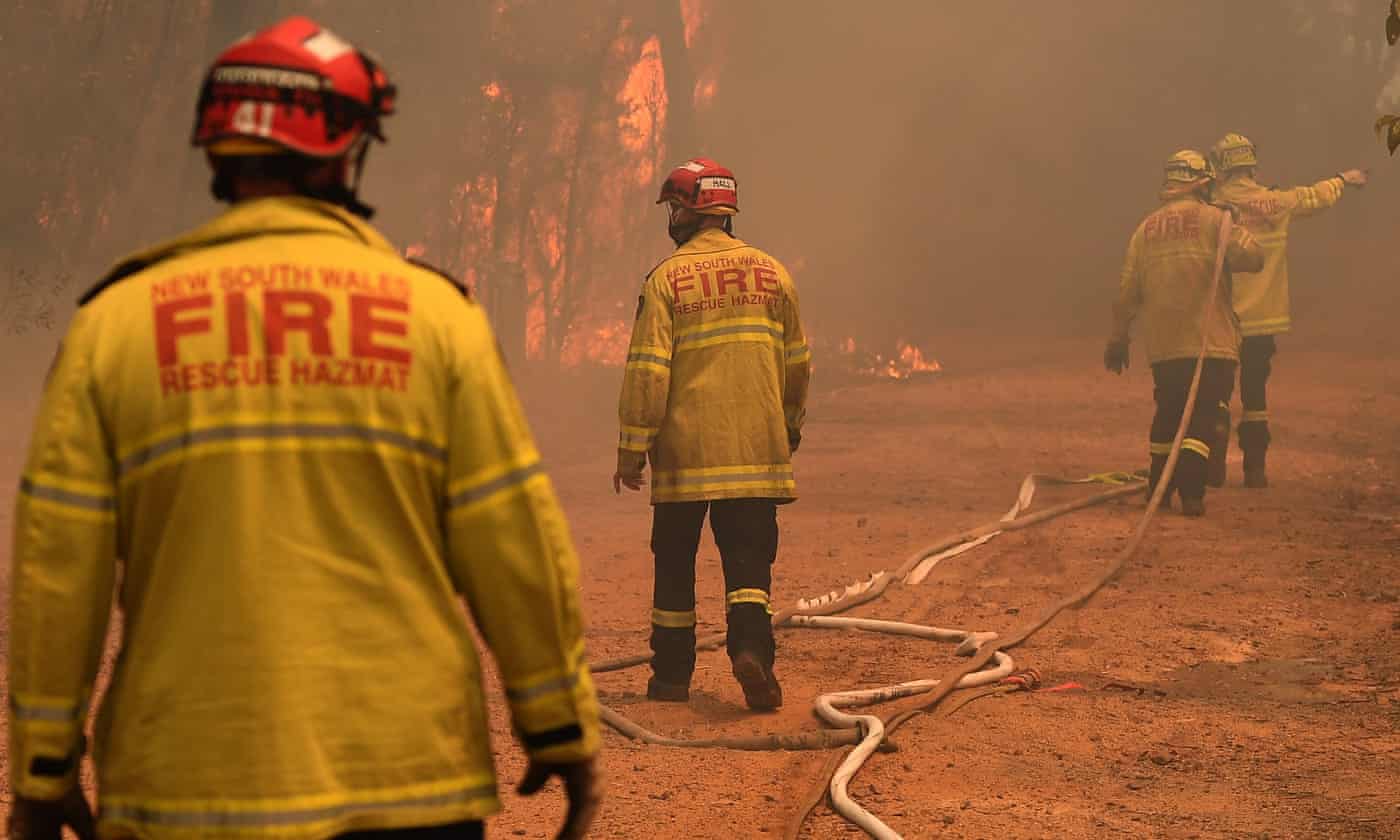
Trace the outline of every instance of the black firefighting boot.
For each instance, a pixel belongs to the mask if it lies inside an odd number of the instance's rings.
[[[1230,410],[1228,404],[1220,403],[1214,430],[1214,438],[1211,442],[1211,456],[1208,463],[1206,483],[1207,487],[1220,488],[1225,486],[1227,479],[1227,456],[1230,437]]]
[[[1269,487],[1265,466],[1267,450],[1271,441],[1271,435],[1267,421],[1242,422],[1237,430],[1244,461],[1244,486],[1248,488],[1260,489]]]
[[[1181,514],[1187,517],[1202,517],[1205,513],[1204,501],[1206,490],[1206,483],[1208,468],[1208,459],[1202,457],[1197,451],[1183,448],[1179,456],[1174,481],[1175,486],[1181,497]]]
[[[695,662],[695,629],[693,625],[676,627],[657,623],[654,616],[650,643],[653,651],[652,666],[653,674],[648,683],[647,692],[648,699],[666,702],[686,702],[689,698],[689,685]],[[664,612],[657,609],[654,614]]]
[[[782,706],[782,690],[773,672],[775,648],[770,616],[764,604],[738,603],[728,609],[728,650],[734,675],[743,690],[748,708],[758,711],[774,710]]]
[[[746,703],[751,710],[760,711],[772,711],[781,707],[783,700],[781,687],[776,678],[771,667],[763,664],[755,652],[746,651],[737,655],[732,661],[732,670],[744,693]]]

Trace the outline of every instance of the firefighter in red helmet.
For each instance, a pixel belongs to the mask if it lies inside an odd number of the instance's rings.
[[[84,730],[121,560],[122,646],[96,729],[98,824],[103,838],[480,838],[483,818],[498,808],[481,670],[461,597],[499,666],[513,725],[529,757],[523,793],[561,776],[571,803],[562,837],[583,837],[597,804],[598,709],[584,654],[574,552],[568,529],[481,310],[451,279],[407,261],[370,225],[356,189],[367,148],[393,107],[393,87],[375,60],[306,18],[291,18],[236,43],[217,59],[202,89],[193,141],[210,156],[216,196],[232,205],[212,222],[124,261],[83,298],[47,384],[17,502],[9,656],[11,838],[57,840],[63,823],[90,837],[95,829],[77,781]]]
[[[695,560],[706,513],[722,559],[726,589],[727,645],[733,672],[751,709],[768,710],[781,706],[782,693],[773,671],[775,647],[771,625],[771,571],[778,547],[777,506],[796,499],[791,457],[800,444],[811,365],[793,280],[778,260],[733,236],[732,219],[739,209],[734,173],[711,160],[697,157],[675,168],[665,180],[657,203],[668,207],[668,233],[678,248],[644,280],[619,402],[621,430],[614,487],[641,490],[645,465],[650,462],[654,511],[651,546],[656,561],[650,643],[654,653],[648,697],[664,701],[687,701],[695,660],[696,621]]]

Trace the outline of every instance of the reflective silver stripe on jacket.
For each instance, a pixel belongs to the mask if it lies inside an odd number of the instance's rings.
[[[449,507],[456,507],[486,498],[496,493],[522,483],[543,472],[543,464],[537,461],[535,463],[519,468],[487,482],[458,492],[449,498]]]
[[[285,423],[262,424],[221,426],[185,432],[158,442],[135,452],[123,459],[118,466],[119,475],[140,467],[164,455],[204,443],[235,440],[320,439],[351,438],[371,442],[388,444],[446,462],[447,454],[445,447],[397,431],[345,424]]]
[[[192,827],[251,827],[291,825],[329,820],[352,813],[452,805],[494,796],[496,792],[494,785],[481,785],[455,792],[412,797],[397,800],[344,803],[314,808],[259,811],[199,811],[159,810],[138,806],[101,803],[101,813],[104,820],[123,820],[156,825]]]
[[[37,483],[27,478],[20,478],[20,492],[34,498],[92,510],[107,511],[115,509],[116,503],[114,498],[80,493]]]

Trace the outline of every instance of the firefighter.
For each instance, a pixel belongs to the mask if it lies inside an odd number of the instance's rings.
[[[1221,225],[1230,217],[1228,210],[1207,204],[1212,172],[1209,162],[1196,150],[1181,150],[1167,160],[1160,207],[1144,219],[1131,238],[1121,276],[1119,293],[1114,309],[1114,328],[1103,358],[1107,369],[1117,374],[1127,367],[1130,328],[1134,321],[1141,320],[1146,355],[1152,368],[1156,409],[1150,432],[1150,489],[1157,487],[1182,417],[1203,338],[1205,355],[1198,395],[1183,442],[1172,488],[1180,495],[1184,516],[1204,516],[1207,466],[1215,436],[1215,409],[1228,395],[1238,357],[1239,327],[1231,306],[1230,275],[1223,276],[1214,300],[1208,299],[1213,276]],[[1225,259],[1229,271],[1258,271],[1263,265],[1263,251],[1242,226],[1232,226]]]
[[[722,560],[726,591],[727,652],[750,709],[773,710],[782,704],[781,688],[773,672],[775,646],[771,624],[771,570],[778,548],[777,506],[796,499],[791,457],[800,444],[811,365],[794,282],[779,261],[732,235],[732,216],[739,211],[734,173],[711,160],[698,157],[679,166],[664,180],[657,203],[668,207],[668,233],[678,248],[649,274],[642,286],[620,397],[621,433],[613,488],[641,489],[649,459],[654,510],[651,543],[655,565],[651,635],[652,671],[647,697],[658,701],[686,702],[695,662],[695,560],[706,513]]]
[[[215,195],[232,206],[210,223],[124,261],[81,300],[45,389],[17,504],[9,656],[11,837],[56,839],[59,823],[84,826],[86,803],[77,787],[86,712],[100,663],[115,582],[119,579],[124,638],[95,733],[99,828],[103,838],[481,837],[483,818],[498,809],[480,667],[460,595],[498,664],[515,731],[530,759],[521,791],[531,793],[560,776],[571,801],[563,836],[582,837],[597,805],[598,706],[584,657],[575,558],[567,526],[480,308],[452,280],[404,260],[368,222],[355,187],[368,145],[393,107],[394,89],[375,60],[306,18],[293,17],[235,43],[214,62],[199,98],[193,144],[208,153]]]
[[[1254,180],[1258,162],[1255,146],[1245,136],[1230,132],[1214,145],[1211,156],[1218,175],[1213,197],[1240,209],[1241,224],[1253,234],[1265,253],[1265,265],[1261,272],[1236,280],[1233,303],[1240,319],[1243,338],[1240,354],[1239,386],[1243,412],[1237,434],[1244,461],[1244,487],[1267,488],[1266,455],[1271,440],[1266,388],[1276,350],[1276,336],[1291,331],[1287,244],[1292,219],[1317,214],[1337,204],[1347,186],[1363,187],[1368,179],[1363,171],[1353,168],[1311,185],[1286,189],[1272,189]],[[1215,483],[1224,484],[1223,446],[1213,477]],[[1224,423],[1228,440],[1228,395]]]

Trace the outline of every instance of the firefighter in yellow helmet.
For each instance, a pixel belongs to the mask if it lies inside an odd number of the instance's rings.
[[[621,431],[614,488],[642,489],[644,465],[650,460],[654,513],[651,545],[655,560],[651,645],[654,654],[647,696],[658,701],[686,702],[695,662],[695,559],[707,510],[724,569],[728,629],[727,646],[733,672],[751,709],[768,710],[781,706],[782,693],[773,671],[775,648],[771,623],[771,570],[778,548],[777,506],[796,499],[791,456],[800,443],[811,364],[793,281],[779,261],[732,235],[731,218],[739,210],[734,174],[709,159],[696,158],[675,169],[666,180],[657,203],[668,206],[668,231],[678,248],[644,280],[620,396]]]
[[[1230,132],[1214,145],[1211,156],[1218,175],[1213,197],[1238,209],[1242,225],[1252,233],[1265,253],[1265,266],[1259,273],[1237,279],[1234,289],[1234,305],[1240,319],[1243,338],[1240,354],[1240,394],[1244,412],[1237,432],[1244,459],[1244,485],[1251,488],[1267,487],[1266,454],[1271,440],[1266,388],[1276,347],[1276,336],[1291,331],[1287,243],[1292,219],[1317,214],[1337,204],[1347,186],[1362,187],[1367,183],[1366,173],[1354,168],[1307,186],[1275,190],[1254,180],[1258,163],[1255,146],[1245,136]],[[1223,447],[1212,474],[1213,484],[1224,485]],[[1228,407],[1224,423],[1228,434]]]
[[[481,837],[483,818],[498,809],[481,669],[470,629],[473,622],[498,662],[513,725],[531,761],[521,788],[529,794],[560,775],[571,802],[563,837],[582,837],[597,803],[598,708],[584,655],[575,557],[567,527],[481,310],[449,279],[404,260],[366,220],[352,180],[392,103],[393,89],[374,60],[306,18],[291,18],[235,44],[213,64],[200,101],[194,142],[209,154],[217,194],[232,206],[210,223],[123,262],[81,301],[46,387],[17,504],[9,647],[11,838],[57,838],[62,823],[93,832],[77,780],[85,726],[117,579],[124,636],[95,734],[99,829],[103,838]]]
[[[1203,516],[1208,462],[1215,442],[1215,410],[1232,386],[1240,339],[1237,320],[1231,307],[1230,276],[1224,276],[1213,300],[1209,298],[1221,227],[1231,218],[1228,211],[1206,203],[1212,174],[1209,162],[1196,150],[1181,150],[1167,160],[1160,207],[1145,218],[1132,235],[1121,275],[1119,293],[1114,309],[1114,328],[1105,352],[1105,368],[1118,374],[1127,366],[1130,328],[1138,321],[1153,374],[1156,409],[1150,432],[1150,487],[1157,487],[1185,408],[1198,354],[1205,339],[1205,359],[1195,408],[1190,417],[1172,488],[1180,495],[1183,515]],[[1225,264],[1233,272],[1258,271],[1263,265],[1263,251],[1246,229],[1235,225],[1230,231]]]

